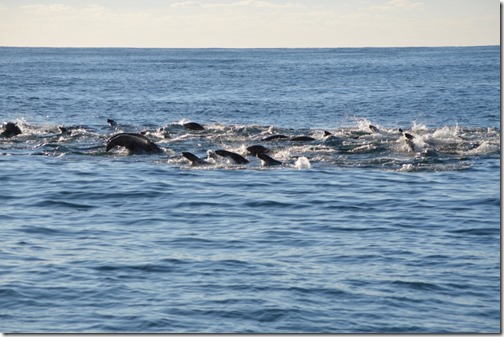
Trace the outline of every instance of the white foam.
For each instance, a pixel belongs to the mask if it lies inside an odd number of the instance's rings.
[[[285,149],[278,151],[275,154],[275,159],[280,160],[288,160],[291,156],[291,149],[289,148],[285,148]]]
[[[413,122],[412,131],[418,132],[421,131],[427,131],[428,129],[426,125],[424,124],[418,123],[415,121]]]
[[[460,139],[458,135],[459,131],[459,126],[451,127],[446,126],[444,127],[436,130],[431,136],[437,139],[456,140],[460,140]]]
[[[300,170],[303,169],[311,169],[311,164],[309,160],[305,157],[300,157],[296,160],[295,167]]]
[[[411,164],[403,164],[401,168],[400,170],[399,168],[399,172],[410,172],[414,171],[414,166]]]
[[[466,154],[471,155],[479,155],[492,153],[498,151],[499,148],[497,144],[493,144],[488,141],[483,141],[478,147],[473,149],[466,152]]]
[[[358,120],[358,129],[359,131],[370,132],[370,128],[369,127],[372,123],[368,120],[364,118]]]
[[[375,145],[371,144],[367,144],[365,145],[359,146],[349,151],[349,152],[354,153],[368,152],[376,149],[377,148]]]

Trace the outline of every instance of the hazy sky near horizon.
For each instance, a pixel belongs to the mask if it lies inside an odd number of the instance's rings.
[[[92,0],[88,1],[56,0],[0,0],[0,46],[98,47],[165,47],[170,48],[191,47],[365,47],[418,46],[455,46],[500,45],[500,2],[496,0],[206,0]]]

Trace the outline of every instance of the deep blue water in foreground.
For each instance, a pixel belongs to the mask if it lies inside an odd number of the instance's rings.
[[[15,122],[23,134],[0,140],[0,332],[86,332],[411,333],[500,333],[500,51],[498,46],[451,48],[283,49],[83,49],[0,48],[0,122]],[[122,147],[105,152],[108,138],[120,132],[142,132],[163,150],[160,154],[129,154]],[[251,145],[265,145],[282,165],[265,166],[245,149]],[[249,164],[237,164],[209,152],[222,148],[246,156]],[[188,151],[207,161],[208,165],[194,166],[180,154]],[[206,130],[194,131],[181,126],[188,121],[201,123]],[[266,136],[284,134],[288,139],[265,141]],[[299,142],[289,140],[299,134],[314,138]],[[108,117],[118,123],[109,127]]]

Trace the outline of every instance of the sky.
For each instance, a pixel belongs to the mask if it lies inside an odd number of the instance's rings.
[[[356,47],[450,46],[500,45],[500,0],[89,0],[0,0],[0,46],[95,47],[228,48],[247,48]]]

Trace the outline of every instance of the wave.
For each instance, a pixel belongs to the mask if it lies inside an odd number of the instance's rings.
[[[404,172],[467,170],[481,157],[497,157],[500,153],[500,130],[493,128],[473,128],[456,125],[431,129],[414,121],[409,129],[392,128],[374,124],[365,119],[356,120],[354,126],[327,130],[306,128],[302,129],[285,128],[274,126],[208,124],[201,130],[189,129],[183,125],[192,124],[186,119],[162,126],[146,128],[126,124],[80,125],[67,126],[55,125],[34,125],[22,120],[13,121],[22,129],[22,134],[8,138],[0,138],[0,153],[5,156],[18,155],[37,155],[57,157],[75,156],[91,158],[112,158],[125,157],[128,153],[124,148],[117,148],[109,152],[105,151],[107,140],[113,135],[124,132],[143,134],[163,150],[159,155],[151,156],[153,163],[166,164],[185,169],[269,169],[288,168],[305,170],[330,167],[351,168],[366,168]],[[253,145],[260,145],[266,148],[268,157],[274,160],[276,165],[255,156],[247,148]],[[230,151],[247,158],[248,164],[236,164],[232,158],[216,155],[215,151],[220,149]],[[181,153],[190,151],[207,165],[193,165]],[[145,162],[146,156],[129,156]]]

